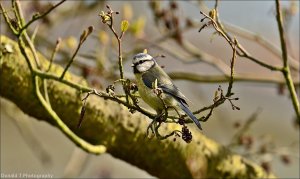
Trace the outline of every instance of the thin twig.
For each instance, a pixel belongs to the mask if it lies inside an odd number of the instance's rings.
[[[33,58],[35,62],[38,69],[42,68],[41,67],[39,59],[37,54],[36,51],[35,47],[26,31],[23,32],[23,34],[20,30],[18,33],[19,33],[19,37],[21,38],[18,39],[22,38],[22,36],[24,37],[26,42],[29,46],[29,48],[31,51],[34,58]],[[15,3],[13,0],[13,3],[15,6],[13,10],[18,18],[20,18],[21,23],[22,27],[25,22],[24,16],[22,11],[20,2],[19,1],[15,1]]]
[[[215,6],[216,12],[216,21],[221,28],[225,33],[227,36],[231,38],[229,34],[226,32],[225,27],[229,30],[233,31],[236,34],[244,37],[248,39],[253,40],[260,44],[268,50],[274,54],[280,57],[282,57],[280,55],[281,51],[274,46],[273,44],[262,37],[254,33],[241,28],[230,24],[228,23],[221,23],[219,18],[218,5],[218,0],[216,0]],[[293,65],[291,67],[296,70],[299,70],[299,65],[298,65],[296,60],[289,56],[288,58],[293,62]],[[243,49],[242,45],[240,43],[239,49],[240,51],[241,49],[244,54],[246,52],[246,56],[243,56],[247,58],[249,57],[253,59],[253,57]]]
[[[26,45],[25,44],[24,40],[21,38],[19,38],[18,41],[19,48],[25,59],[27,63],[29,69],[32,75],[34,72],[34,70],[30,61],[30,59],[27,54],[25,50]]]
[[[35,27],[30,39],[31,39],[32,43],[34,44],[35,39],[40,26],[39,25],[39,24]]]
[[[224,96],[229,97],[231,96],[231,92],[234,80],[234,67],[236,56],[236,46],[234,45],[232,58],[231,63],[231,67],[230,65],[231,70],[229,83],[226,95]]]
[[[254,41],[259,44],[267,50],[277,56],[281,58],[281,49],[277,47],[272,43],[263,37],[258,34],[255,33],[242,28],[243,27],[236,26],[232,24],[223,22],[223,24],[229,32],[231,32],[238,36],[242,37],[249,40]],[[291,68],[297,71],[299,70],[299,62],[292,57],[288,55],[288,59],[291,63]]]
[[[176,71],[174,72],[169,72],[168,75],[174,80],[186,80],[195,82],[210,83],[224,83],[228,82],[230,77],[226,75],[204,75],[196,73],[190,72],[182,72]],[[237,82],[249,82],[260,83],[279,84],[285,84],[285,80],[283,78],[283,80],[277,77],[279,76],[264,76],[256,74],[235,74],[235,78],[234,81]],[[300,85],[299,80],[295,80],[297,81],[294,81],[294,85],[298,86]]]
[[[79,43],[76,49],[68,63],[64,69],[64,70],[61,75],[60,78],[61,79],[63,79],[66,73],[74,60],[81,46],[81,43]]]
[[[2,5],[2,3],[0,3],[0,6],[4,19],[8,26],[11,30],[14,35],[18,35],[18,30],[13,26],[11,22],[11,17],[10,19],[7,12]]]
[[[281,10],[281,8],[279,0],[276,0],[276,19],[277,21],[280,38],[282,53],[283,67],[282,72],[286,81],[291,97],[291,98],[296,115],[298,123],[300,123],[300,114],[299,103],[295,88],[293,84],[293,81],[290,73],[290,69],[288,63],[288,54],[286,45],[285,34],[283,26]]]
[[[90,144],[76,136],[70,129],[66,126],[52,109],[50,105],[47,103],[43,97],[40,92],[38,80],[38,74],[40,73],[36,73],[32,68],[32,65],[26,53],[25,49],[25,45],[20,36],[19,41],[19,46],[22,54],[25,58],[28,65],[31,70],[31,74],[33,78],[34,91],[42,105],[52,117],[54,119],[61,131],[65,133],[67,137],[69,137],[73,142],[79,146],[84,150],[91,153],[98,154],[104,153],[106,149],[105,147],[101,145],[95,146]]]
[[[56,123],[57,125],[64,134],[72,141],[78,146],[87,152],[95,154],[101,154],[105,152],[106,151],[106,147],[103,145],[93,145],[78,137],[74,132],[70,130],[66,124],[62,121],[56,113],[49,105],[45,100],[41,94],[40,92],[38,80],[39,80],[37,76],[33,76],[34,87],[34,91],[39,100],[41,104],[48,113]]]
[[[83,92],[87,92],[92,90],[93,89],[76,83],[68,80],[62,79],[60,79],[60,77],[50,73],[46,73],[42,71],[38,70],[34,69],[36,70],[33,70],[33,74],[34,73],[38,76],[43,79],[49,79],[60,82],[68,86],[78,90],[79,91]]]
[[[80,37],[80,40],[75,51],[72,56],[65,68],[60,77],[60,79],[63,79],[66,73],[73,62],[78,52],[82,45],[90,34],[91,34],[94,28],[92,27],[94,26],[90,26],[85,30],[84,30]]]
[[[286,44],[285,34],[283,26],[283,22],[281,12],[281,8],[279,0],[274,1],[276,2],[276,18],[278,26],[278,29],[280,37],[281,46],[282,54],[283,66],[286,67],[288,66],[287,55],[288,57],[287,53],[288,55]]]
[[[20,0],[12,0],[12,5],[13,11],[16,17],[18,22],[17,22],[20,28],[24,26],[25,22],[25,19],[23,13],[21,9],[21,5],[19,1]],[[20,31],[19,34],[21,34]]]
[[[58,3],[50,8],[45,12],[44,13],[39,15],[39,14],[33,16],[31,20],[20,29],[20,34],[25,30],[34,22],[37,20],[44,18],[46,16],[53,10],[67,0],[62,0],[62,1]]]
[[[46,101],[49,105],[51,108],[51,105],[48,92],[48,87],[47,80],[45,79],[43,79],[43,84],[42,84],[44,92],[45,99]]]
[[[36,96],[44,108],[56,123],[57,125],[64,134],[73,142],[84,150],[91,153],[97,154],[101,154],[105,152],[106,151],[106,147],[102,145],[98,145],[96,146],[88,143],[74,134],[63,122],[56,113],[47,102],[42,95],[40,91],[39,79],[38,74],[33,68],[29,57],[26,52],[26,46],[24,40],[22,36],[18,36],[18,42],[20,50],[26,61],[30,70],[32,78],[33,86],[33,92],[34,90]],[[21,9],[17,10],[16,11],[21,18]],[[26,30],[24,34],[26,38]],[[29,43],[31,42],[29,38]]]
[[[237,52],[237,53],[239,56],[247,58],[256,63],[260,65],[273,71],[279,71],[283,70],[279,67],[273,66],[261,61],[258,59],[250,55],[242,46],[238,41],[237,43],[237,45],[238,49],[243,53]],[[233,48],[233,41],[232,39],[226,31],[225,32],[220,22],[215,20],[208,15],[201,11],[199,12],[205,17],[201,20],[207,19],[206,18],[210,20],[210,22],[213,26],[216,31],[229,43],[232,48]],[[208,24],[204,24],[200,29],[199,31],[200,31]],[[218,14],[217,10],[216,13],[217,14]],[[217,15],[216,17],[218,17]]]
[[[218,24],[213,18],[201,11],[200,10],[200,15],[201,13],[204,17],[204,18],[200,20],[202,21],[206,18],[208,18],[216,31],[228,42],[232,49],[234,48],[233,46],[233,42],[231,40],[224,32],[220,27]],[[199,33],[206,25],[207,27],[207,24],[203,24],[205,25],[199,29]]]
[[[123,60],[122,53],[122,42],[121,42],[123,34],[122,36],[119,36],[114,28],[113,23],[114,19],[113,17],[114,11],[109,7],[111,6],[107,6],[110,12],[111,18],[110,23],[107,23],[108,27],[110,28],[118,42],[118,56],[119,64],[120,78],[123,79],[124,79],[123,65],[122,60]]]
[[[59,37],[56,42],[56,44],[51,56],[50,59],[49,65],[46,71],[47,72],[49,72],[51,70],[52,64],[55,58],[57,52],[58,52],[60,45],[61,40]]]
[[[99,92],[94,89],[90,89],[92,90],[88,91],[89,95],[93,95],[92,94],[102,98],[111,100],[123,105],[128,108],[131,109],[138,111],[145,115],[151,119],[153,119],[157,116],[154,114],[153,114],[146,110],[138,106],[138,107],[134,105],[132,105],[127,102],[116,97],[103,92]]]
[[[123,62],[122,47],[122,38],[124,34],[124,31],[121,32],[121,36],[120,34],[119,36],[114,28],[114,16],[113,18],[114,13],[117,14],[119,14],[119,12],[114,12],[109,5],[106,5],[109,11],[105,14],[100,14],[101,18],[102,18],[102,22],[108,26],[111,30],[117,40],[118,44],[118,64],[120,76],[120,79],[123,80],[124,78]],[[126,83],[122,82],[123,89],[126,95],[126,101],[129,102],[128,94],[125,88],[125,84]],[[107,18],[109,19],[106,19]]]
[[[229,98],[234,94],[231,92],[234,80],[234,67],[236,55],[236,41],[234,41],[233,49],[233,53],[231,63],[231,67],[230,65],[231,70],[227,92],[225,96],[223,95],[223,91],[220,86],[217,91],[221,91],[220,97],[211,105],[207,107],[205,107],[194,112],[192,113],[194,114],[198,114],[206,110],[210,110],[208,114],[204,117],[200,119],[203,121],[207,121],[212,114],[214,108],[215,108],[222,104],[227,100],[229,100],[233,110],[235,109],[239,110],[240,108],[234,105],[232,101],[233,100],[238,100],[238,98]],[[186,115],[182,116],[185,117],[186,117]]]
[[[23,37],[24,36],[26,41],[29,46],[29,48],[31,51],[34,58],[33,58],[35,62],[38,69],[42,68],[41,67],[40,61],[36,52],[35,46],[33,44],[31,40],[26,31],[24,31],[23,33]]]

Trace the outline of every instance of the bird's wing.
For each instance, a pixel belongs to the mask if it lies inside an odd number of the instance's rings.
[[[161,89],[162,89],[163,92],[172,96],[179,102],[180,107],[194,122],[201,131],[202,129],[200,122],[198,120],[189,109],[188,106],[188,104],[186,102],[186,98],[172,82],[168,75],[164,73],[161,76],[157,75],[157,73],[149,72],[145,72],[147,73],[142,74],[142,79],[144,83],[148,88],[153,89],[153,85],[155,82],[156,79],[157,81],[157,87]]]
[[[162,89],[163,92],[168,94],[172,96],[179,101],[183,102],[186,106],[187,105],[186,100],[186,98],[172,82],[170,78],[167,76],[162,76],[164,75],[159,76],[154,73],[147,72],[142,75],[142,79],[145,85],[149,88],[153,89],[153,84],[157,79],[157,87],[161,89]]]

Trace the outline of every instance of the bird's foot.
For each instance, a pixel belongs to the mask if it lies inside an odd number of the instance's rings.
[[[158,131],[158,129],[160,126],[162,121],[163,121],[162,117],[164,113],[162,113],[160,114],[154,118],[152,122],[148,125],[146,133],[146,137],[150,136],[149,135],[149,134],[150,129],[152,133],[155,137],[160,138],[161,136]]]

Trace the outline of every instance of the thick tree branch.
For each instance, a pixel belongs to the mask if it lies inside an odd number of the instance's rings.
[[[132,115],[120,104],[99,98],[89,98],[86,108],[87,112],[85,117],[85,121],[80,129],[75,128],[78,122],[81,105],[81,96],[79,92],[68,83],[63,83],[54,81],[49,78],[48,85],[49,98],[55,111],[68,127],[80,137],[91,143],[105,145],[107,148],[107,152],[116,157],[135,165],[160,178],[202,178],[206,177],[211,178],[230,176],[232,178],[263,178],[274,177],[255,164],[237,155],[232,154],[225,148],[213,141],[207,138],[198,131],[193,131],[193,143],[187,144],[179,140],[175,142],[169,139],[161,141],[156,139],[149,140],[145,137],[146,127],[148,123],[144,116],[137,114]],[[26,62],[18,48],[17,43],[1,35],[1,42],[12,46],[13,52],[9,53],[1,52],[0,60],[1,64],[1,88],[0,95],[12,101],[16,104],[26,113],[38,119],[54,124],[54,121],[40,104],[33,92],[32,78]],[[85,80],[66,72],[65,79],[84,86],[86,85]],[[54,64],[49,72],[57,75],[61,74],[64,69]],[[41,61],[41,65],[47,67],[49,62],[45,58],[38,54]],[[162,128],[161,133],[167,133]]]

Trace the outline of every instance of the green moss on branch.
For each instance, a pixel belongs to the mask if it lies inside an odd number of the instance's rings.
[[[146,128],[149,122],[144,115],[139,114],[132,114],[120,104],[100,98],[92,97],[89,98],[86,108],[85,120],[80,129],[76,128],[78,121],[82,104],[81,100],[82,96],[75,86],[70,85],[69,81],[81,86],[86,86],[85,80],[67,72],[64,80],[68,80],[63,83],[54,80],[53,76],[45,75],[48,85],[49,98],[52,106],[57,114],[69,128],[79,136],[87,141],[96,145],[100,144],[107,146],[107,152],[114,156],[145,170],[151,174],[160,178],[250,178],[269,178],[274,176],[265,172],[261,167],[237,155],[232,154],[223,147],[215,142],[207,138],[198,131],[193,131],[193,142],[189,144],[180,141],[164,140],[162,141],[155,139],[150,140],[145,137]],[[32,78],[25,60],[18,49],[18,44],[4,36],[1,36],[1,43],[10,45],[13,50],[11,53],[4,52],[2,48],[0,59],[0,78],[1,82],[0,89],[0,96],[12,101],[23,111],[39,120],[47,122],[51,124],[55,124],[53,120],[40,104],[33,92]],[[50,72],[54,75],[59,76],[64,69],[54,63]],[[42,67],[48,67],[48,61],[42,56],[38,54]],[[162,127],[160,133],[166,133]],[[174,125],[170,124],[167,126],[171,127]]]

